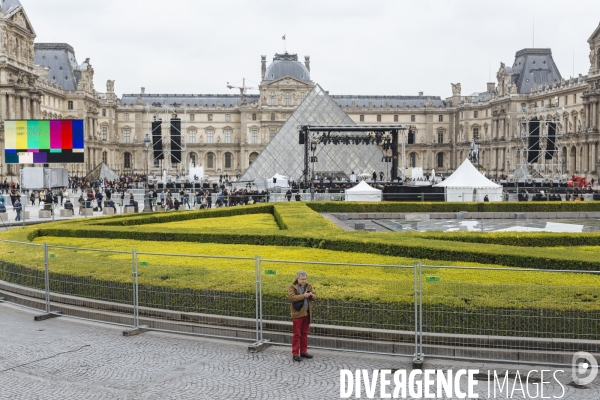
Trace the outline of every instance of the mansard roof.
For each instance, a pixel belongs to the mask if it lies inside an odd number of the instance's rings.
[[[80,76],[78,69],[79,69],[75,56],[74,49],[69,45],[65,43],[35,43],[34,46],[35,53],[34,64],[46,67],[50,69],[48,79],[52,82],[60,84],[64,90],[76,90]]]
[[[523,94],[531,93],[531,89],[543,86],[547,83],[552,85],[556,82],[560,82],[562,78],[560,73],[553,59],[551,49],[547,48],[543,49],[526,48],[517,52],[515,56],[515,60],[512,68],[506,68],[506,72],[513,74],[512,81],[517,87],[518,93]]]
[[[18,8],[22,6],[19,0],[0,0],[0,12],[4,14],[3,17],[5,18],[13,14]]]
[[[438,108],[442,108],[446,107],[446,103],[438,96],[382,96],[360,95],[333,95],[330,97],[342,107],[381,107],[408,108],[425,107],[429,100],[433,103],[433,107]]]
[[[161,107],[165,101],[167,106],[180,106],[183,101],[188,106],[204,106],[211,107],[220,105],[226,107],[241,106],[242,96],[239,94],[147,94],[124,94],[121,99],[120,105],[135,105],[138,98],[141,98],[142,105],[147,105]],[[247,102],[251,103],[259,100],[259,95],[245,95]]]

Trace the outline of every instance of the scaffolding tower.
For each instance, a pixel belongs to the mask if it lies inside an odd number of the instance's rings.
[[[550,104],[542,107],[535,105],[522,108],[522,113],[519,119],[519,146],[517,150],[517,154],[519,161],[513,176],[518,180],[524,180],[530,182],[535,179],[546,181],[559,181],[564,178],[564,164],[560,158],[560,143],[565,134],[564,120],[563,115],[564,107],[560,107],[555,104]]]
[[[162,106],[157,107],[146,105],[147,123],[147,135],[150,139],[151,143],[148,153],[149,158],[148,173],[151,167],[160,169],[161,173],[161,178],[166,181],[169,177],[181,175],[184,177],[189,172],[186,170],[187,150],[187,146],[184,133],[187,132],[187,105],[176,106],[176,104],[168,105],[164,99]],[[177,118],[181,113],[183,110],[183,118]],[[157,126],[161,127],[157,133]],[[176,137],[179,136],[179,144]]]

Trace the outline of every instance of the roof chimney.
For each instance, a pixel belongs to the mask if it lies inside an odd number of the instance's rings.
[[[425,92],[419,92],[418,94],[419,96],[423,96],[423,93]]]
[[[305,65],[308,71],[310,72],[310,56],[305,56]]]
[[[494,90],[495,88],[495,83],[493,82],[488,82],[487,85],[487,91],[490,92]]]
[[[261,77],[264,81],[265,74],[266,72],[266,55],[261,55]]]

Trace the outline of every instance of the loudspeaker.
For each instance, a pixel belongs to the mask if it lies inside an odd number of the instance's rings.
[[[546,150],[545,159],[548,160],[552,159],[556,150],[555,151],[556,129],[556,124],[554,123],[549,123],[548,126],[548,134]]]
[[[305,144],[305,133],[302,131],[300,131],[299,134],[299,144],[301,145]]]
[[[528,163],[534,163],[538,161],[540,147],[539,142],[539,120],[533,120],[529,122],[529,131],[527,159]]]
[[[152,121],[152,133],[153,149],[154,159],[164,159],[164,155],[162,149],[162,121]]]
[[[171,162],[173,164],[182,162],[181,157],[181,120],[178,118],[173,118],[170,122],[170,130]]]

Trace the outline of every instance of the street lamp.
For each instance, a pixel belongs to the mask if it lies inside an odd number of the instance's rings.
[[[145,200],[144,211],[152,211],[148,190],[149,190],[148,180],[149,174],[149,150],[151,142],[151,141],[148,134],[146,134],[145,139],[144,137],[143,141],[146,151],[147,156],[146,171]]]

